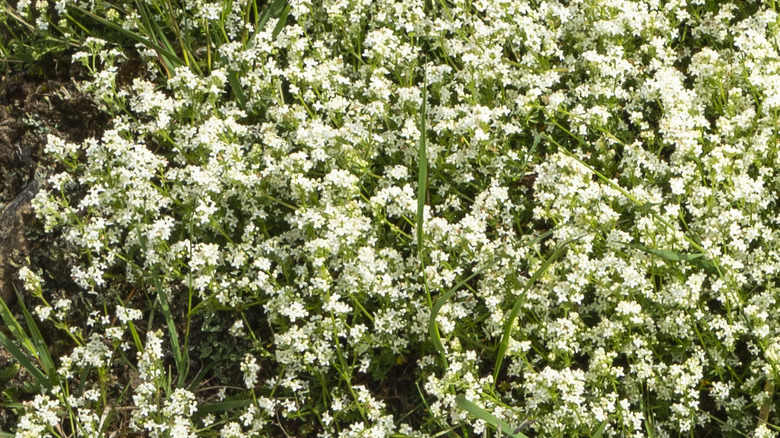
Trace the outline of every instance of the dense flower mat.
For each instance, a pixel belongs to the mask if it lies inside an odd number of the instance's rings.
[[[252,0],[20,1],[7,12],[30,26],[26,33],[80,47],[73,59],[89,68],[92,79],[81,85],[113,119],[101,136],[75,145],[51,136],[47,150],[62,163],[34,204],[47,229],[61,233],[73,256],[73,278],[85,291],[78,302],[93,306],[75,313],[77,299],[48,288],[30,268],[21,270],[28,292],[39,297],[29,312],[57,326],[72,345],[64,356],[28,362],[41,388],[18,423],[18,436],[108,436],[115,431],[135,431],[149,437],[379,436],[775,436],[780,422],[775,387],[780,371],[780,240],[777,204],[780,97],[780,22],[775,1],[289,0],[266,5]]]

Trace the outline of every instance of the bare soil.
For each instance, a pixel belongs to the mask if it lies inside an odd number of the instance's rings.
[[[64,255],[57,247],[55,236],[45,235],[41,222],[35,219],[30,202],[48,176],[59,169],[44,152],[48,135],[54,135],[70,142],[80,142],[91,136],[98,136],[109,121],[109,117],[100,112],[90,99],[78,90],[77,82],[86,78],[83,67],[71,64],[68,54],[48,57],[29,66],[23,71],[7,72],[0,77],[0,297],[16,311],[16,290],[22,291],[17,277],[19,267],[26,266],[42,274],[48,285],[54,285],[62,290],[75,290]],[[9,353],[0,346],[0,432],[14,431],[20,410],[10,403],[27,399],[34,389]]]

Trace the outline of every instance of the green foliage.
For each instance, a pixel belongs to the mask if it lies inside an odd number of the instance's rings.
[[[520,428],[511,426],[488,412],[467,399],[462,395],[458,395],[456,398],[456,404],[462,409],[466,410],[468,413],[494,427],[499,431],[497,436],[505,435],[511,438],[527,438],[527,436],[520,432]]]
[[[7,337],[4,333],[0,333],[0,343],[24,368],[35,380],[37,384],[44,388],[49,389],[58,382],[56,367],[50,355],[49,350],[35,322],[19,296],[19,304],[27,326],[25,330],[2,299],[0,299],[0,316],[10,332],[11,337]]]

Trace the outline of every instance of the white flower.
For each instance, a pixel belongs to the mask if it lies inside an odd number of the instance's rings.
[[[116,316],[123,325],[125,325],[130,321],[140,320],[143,316],[142,312],[136,309],[129,308],[119,305],[116,308]]]
[[[38,317],[40,321],[44,321],[50,317],[53,310],[51,306],[40,306],[40,305],[35,307],[35,312]]]
[[[248,389],[253,389],[257,381],[258,375],[257,375],[260,369],[260,367],[257,363],[256,359],[251,354],[246,354],[241,364],[240,368],[244,376],[244,380],[245,384]]]

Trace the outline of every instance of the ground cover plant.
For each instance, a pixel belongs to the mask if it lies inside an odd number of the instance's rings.
[[[70,60],[88,72],[78,83],[110,121],[102,132],[77,143],[50,134],[45,149],[55,164],[38,170],[42,187],[32,204],[44,229],[61,240],[77,291],[52,287],[43,270],[20,265],[20,300],[0,306],[0,344],[17,362],[0,379],[19,372],[27,390],[4,393],[3,404],[19,417],[8,433],[23,437],[95,437],[116,434],[166,437],[317,436],[321,437],[524,436],[775,436],[780,429],[776,384],[780,370],[780,240],[777,204],[780,97],[780,22],[775,1],[278,0],[18,1],[3,4],[3,53],[10,70],[50,55]]]

